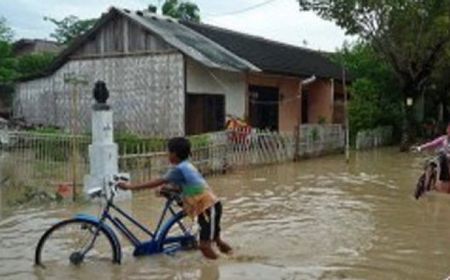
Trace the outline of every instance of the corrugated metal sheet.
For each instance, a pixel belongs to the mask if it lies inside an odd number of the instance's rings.
[[[116,9],[123,15],[140,24],[150,31],[159,35],[162,39],[182,52],[186,55],[208,67],[218,68],[231,71],[260,71],[260,69],[249,62],[237,56],[215,42],[206,37],[179,23],[174,19],[158,16],[154,14]]]

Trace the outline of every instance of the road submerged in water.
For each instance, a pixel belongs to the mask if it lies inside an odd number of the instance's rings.
[[[197,252],[180,252],[173,256],[162,255],[137,258],[132,257],[132,246],[124,242],[125,251],[123,265],[103,264],[87,264],[80,267],[41,269],[33,267],[34,248],[40,235],[51,225],[78,212],[98,213],[99,205],[75,204],[51,204],[39,207],[6,207],[3,202],[0,206],[0,279],[140,279],[341,279],[443,279],[450,275],[450,195],[432,193],[417,201],[412,196],[415,183],[420,173],[424,158],[417,155],[398,153],[396,147],[371,151],[354,153],[347,166],[342,155],[332,156],[290,163],[234,171],[227,175],[208,178],[209,183],[224,203],[223,226],[224,237],[236,248],[233,256],[223,256],[219,261],[207,261]],[[134,195],[133,200],[120,204],[140,220],[151,226],[159,213],[164,201],[153,196],[153,192],[141,192]],[[6,199],[0,191],[1,202]]]

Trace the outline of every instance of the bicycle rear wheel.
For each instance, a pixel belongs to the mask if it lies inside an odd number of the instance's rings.
[[[35,253],[35,264],[43,267],[47,267],[57,265],[77,265],[87,261],[104,261],[120,263],[121,254],[119,246],[112,235],[96,222],[92,221],[74,218],[76,219],[66,220],[56,224],[46,231],[39,241]],[[83,256],[85,249],[89,247],[95,236],[95,241],[92,248],[87,251]]]

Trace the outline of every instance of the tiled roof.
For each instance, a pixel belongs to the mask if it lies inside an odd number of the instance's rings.
[[[62,66],[78,48],[88,40],[92,34],[108,23],[112,18],[118,14],[122,15],[141,25],[146,29],[160,36],[160,38],[186,55],[209,67],[214,67],[234,71],[252,71],[302,77],[314,76],[321,78],[332,78],[340,80],[342,71],[340,66],[332,62],[324,53],[278,42],[205,24],[176,20],[141,12],[134,12],[124,9],[113,8],[99,19],[93,28],[75,40],[64,50],[60,54],[50,66],[41,73],[33,76],[23,78],[22,80],[28,80],[49,75]]]
[[[334,63],[323,53],[316,51],[286,44],[259,37],[233,31],[209,25],[183,21],[181,23],[214,41],[238,56],[248,61],[265,72],[306,77],[314,75],[318,77],[327,78],[334,78],[340,80],[342,76],[342,71],[340,66]]]

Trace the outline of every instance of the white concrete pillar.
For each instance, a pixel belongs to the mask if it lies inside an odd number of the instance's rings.
[[[84,181],[84,192],[87,193],[92,190],[104,186],[106,186],[113,176],[119,174],[118,165],[118,147],[113,138],[113,112],[110,107],[106,104],[106,100],[100,103],[98,99],[97,102],[93,107],[92,116],[92,143],[89,147],[89,156],[90,170],[89,175],[86,175]],[[131,192],[120,191],[119,194],[120,198],[131,197]],[[104,87],[105,93],[107,95],[106,87]]]

